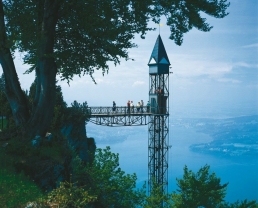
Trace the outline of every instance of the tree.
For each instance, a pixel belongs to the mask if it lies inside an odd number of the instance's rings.
[[[57,74],[69,82],[76,75],[89,75],[93,78],[94,70],[102,70],[103,74],[108,70],[107,62],[111,61],[115,64],[119,64],[121,58],[128,60],[128,49],[135,47],[133,41],[135,34],[141,34],[142,39],[148,30],[153,30],[147,26],[149,21],[159,22],[161,16],[165,16],[171,31],[170,38],[180,45],[183,40],[183,34],[194,28],[203,31],[208,31],[212,28],[200,14],[203,12],[216,18],[223,18],[229,13],[225,12],[230,4],[225,0],[147,0],[143,1],[131,0],[112,0],[108,1],[100,0],[40,0],[36,1],[24,0],[1,0],[0,5],[0,61],[5,77],[5,91],[12,110],[12,114],[17,125],[23,124],[31,136],[38,135],[44,135],[48,128],[53,115],[56,78]],[[26,97],[21,89],[13,60],[16,49],[24,54],[24,62],[32,67],[26,73],[35,71],[36,77],[36,89],[33,112],[29,112]]]
[[[0,122],[0,129],[4,130],[4,126],[10,128],[8,127],[12,127],[16,124],[14,124],[14,120],[12,118],[12,112],[10,106],[6,97],[5,91],[4,88],[5,85],[3,73],[2,76],[0,78],[0,117],[1,121]],[[5,118],[5,122],[3,122],[3,115]],[[5,125],[2,124],[5,123]]]
[[[210,166],[206,165],[204,167],[200,168],[200,170],[196,173],[188,169],[186,165],[184,168],[184,174],[182,179],[177,179],[177,184],[179,188],[178,193],[174,192],[172,198],[177,208],[184,207],[190,207],[194,208],[201,207],[209,208],[224,207],[223,202],[224,204],[224,198],[226,194],[226,188],[229,183],[221,184],[220,180],[213,171],[210,175]]]
[[[145,197],[145,204],[144,202],[143,208],[152,208],[156,207],[169,208],[173,207],[173,203],[170,194],[165,194],[163,191],[163,185],[157,184],[153,177],[153,179],[151,181],[152,185],[151,183],[152,188],[149,195]]]
[[[64,124],[64,115],[67,114],[67,105],[64,100],[61,87],[58,85],[56,85],[55,90],[55,101],[53,118],[50,126],[49,127],[49,131],[52,132],[56,129],[61,129]],[[33,111],[35,107],[34,98],[36,94],[36,80],[35,80],[30,87],[28,98],[29,110],[30,115]],[[70,109],[70,110],[71,111],[73,108]],[[77,115],[79,113],[78,111]]]
[[[136,182],[137,178],[135,173],[133,174],[126,174],[119,166],[119,155],[111,152],[110,147],[106,147],[106,149],[97,149],[94,159],[93,164],[89,166],[85,166],[85,164],[77,157],[75,157],[73,162],[74,170],[74,179],[79,186],[84,186],[88,187],[89,193],[97,197],[96,201],[94,203],[94,207],[98,208],[113,207],[128,208],[139,207],[143,202],[145,198],[145,189],[136,190]]]
[[[76,187],[73,183],[69,182],[65,181],[67,182],[60,182],[60,186],[49,193],[48,192],[47,200],[44,200],[40,199],[41,203],[43,203],[49,205],[48,207],[53,207],[53,205],[57,207],[66,207],[83,208],[88,207],[87,205],[95,201],[96,200],[96,196],[92,196],[87,193],[89,192],[85,190],[81,187]],[[37,207],[42,207],[40,206],[34,206]],[[47,206],[42,206],[45,207]]]

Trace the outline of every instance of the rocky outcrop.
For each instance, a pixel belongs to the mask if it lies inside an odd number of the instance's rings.
[[[79,156],[82,161],[87,162],[92,162],[96,147],[95,142],[93,138],[87,138],[86,133],[85,122],[83,121],[79,123],[76,123],[76,125],[72,124],[74,123],[68,123],[62,128],[61,132],[63,136],[67,138],[68,142],[70,145],[75,151]]]
[[[34,138],[31,142],[31,146],[33,147],[33,157],[29,157],[21,159],[17,161],[15,167],[18,172],[23,172],[31,178],[37,184],[45,191],[50,191],[58,186],[61,181],[69,181],[72,173],[73,172],[71,163],[72,161],[72,151],[70,151],[71,147],[85,163],[91,163],[94,158],[95,148],[96,150],[95,142],[93,138],[87,138],[86,133],[85,121],[84,120],[80,121],[72,122],[67,122],[61,129],[62,138],[62,142],[56,143],[54,140],[59,139],[49,134],[46,137],[42,138],[38,136]],[[52,148],[54,144],[58,153],[54,156],[58,158],[54,158],[50,155],[43,156],[37,154],[43,147],[47,152],[48,146]],[[57,144],[60,146],[55,146]]]

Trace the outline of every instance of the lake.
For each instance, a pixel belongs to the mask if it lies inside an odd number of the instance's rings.
[[[170,126],[169,142],[172,146],[169,152],[169,167],[168,171],[169,175],[169,193],[177,189],[176,182],[176,178],[181,178],[183,175],[183,169],[186,164],[190,170],[197,171],[206,164],[210,165],[211,171],[215,172],[217,177],[221,178],[221,183],[225,183],[229,182],[227,189],[227,194],[225,200],[229,202],[233,202],[246,199],[251,200],[258,200],[258,162],[257,157],[250,156],[236,157],[226,157],[215,155],[201,153],[190,151],[190,145],[198,143],[206,143],[212,141],[212,139],[208,134],[197,132],[195,128],[185,125],[180,126]],[[94,137],[98,148],[105,148],[106,146],[110,146],[112,152],[119,153],[120,163],[120,167],[127,173],[136,173],[138,178],[137,186],[140,187],[144,182],[148,180],[148,130],[147,126],[137,127],[105,127],[88,124],[87,127],[87,136]]]

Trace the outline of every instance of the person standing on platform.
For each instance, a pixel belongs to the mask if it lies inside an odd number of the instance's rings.
[[[116,109],[116,104],[114,100],[113,103],[113,109],[112,107],[113,113],[115,113]]]
[[[140,112],[141,104],[139,101],[136,106],[137,110],[137,114],[138,113]]]
[[[142,99],[140,103],[141,113],[143,113],[143,109],[144,103]]]
[[[150,102],[148,100],[146,107],[147,105],[147,113],[151,112],[150,111]]]
[[[128,100],[127,105],[127,112],[130,113],[130,100]]]
[[[134,113],[134,105],[132,100],[131,103],[131,112]]]

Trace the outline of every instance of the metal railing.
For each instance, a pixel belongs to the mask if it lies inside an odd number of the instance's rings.
[[[133,107],[121,106],[123,107],[114,107],[116,108],[110,107],[89,107],[89,110],[88,110],[91,116],[104,115],[110,115],[114,114],[118,115],[133,114],[168,114],[168,110],[167,108],[157,107],[146,106],[140,107],[135,106]]]
[[[116,108],[110,107],[89,107],[89,112],[90,110],[91,115],[98,114],[110,114],[114,113],[118,114],[122,114],[139,113],[149,113],[147,107],[141,107],[139,108],[135,107],[131,107],[129,108],[125,106],[121,107],[114,107]]]

